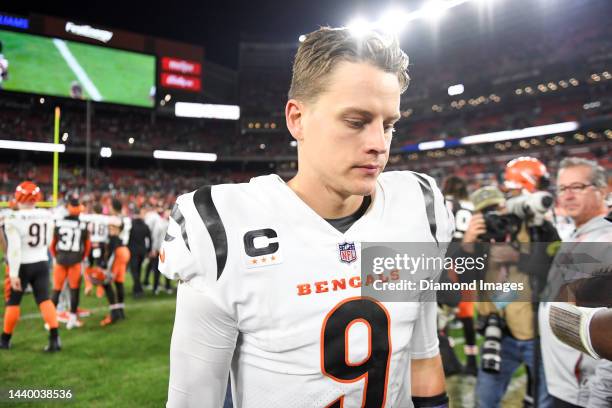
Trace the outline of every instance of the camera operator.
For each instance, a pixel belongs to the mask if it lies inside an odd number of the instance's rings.
[[[596,313],[595,307],[610,307],[612,300],[610,296],[612,255],[611,247],[612,237],[612,223],[605,218],[608,211],[605,200],[608,189],[605,170],[594,161],[578,158],[566,158],[560,163],[557,181],[557,191],[559,203],[573,220],[577,229],[556,254],[544,294],[546,300],[554,302],[573,302],[577,307],[560,303],[542,303],[540,310],[540,329],[548,388],[555,401],[555,407],[583,407],[596,408],[612,406],[612,362],[605,360],[597,360],[601,351],[605,353],[612,340],[605,336],[610,332],[602,320],[608,313]],[[581,348],[582,352],[565,343]],[[559,335],[562,341],[555,337],[555,333]],[[585,262],[580,259],[588,259],[592,261]]]
[[[535,356],[537,350],[533,307],[531,303],[532,291],[543,278],[533,279],[543,270],[548,270],[550,260],[543,246],[535,244],[544,241],[556,241],[558,237],[552,224],[541,217],[536,225],[532,217],[525,216],[530,211],[524,211],[519,215],[509,213],[504,195],[498,188],[490,186],[475,191],[471,197],[475,212],[464,235],[461,247],[469,256],[486,256],[487,267],[483,276],[477,278],[488,282],[501,281],[522,284],[521,301],[510,299],[501,299],[479,290],[477,308],[480,322],[484,330],[485,340],[481,352],[481,364],[479,368],[476,391],[478,408],[499,407],[503,396],[514,372],[521,364],[525,364],[531,374],[537,373],[539,364]],[[528,395],[534,395],[534,390],[538,390],[538,407],[546,406],[547,394],[544,381],[537,381],[537,374]],[[517,196],[525,205],[534,205],[527,200]],[[526,405],[532,404],[527,397],[525,401]]]

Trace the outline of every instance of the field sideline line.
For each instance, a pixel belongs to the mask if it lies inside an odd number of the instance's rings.
[[[174,298],[171,299],[161,300],[151,302],[147,302],[134,304],[128,304],[124,307],[129,310],[134,309],[138,309],[147,307],[152,306],[157,306],[175,302]],[[40,313],[31,313],[20,316],[20,320],[28,320],[32,319],[41,318]],[[93,312],[102,311],[108,311],[109,306],[108,305],[89,309]],[[3,321],[3,318],[0,318],[0,321]]]
[[[103,100],[102,96],[87,74],[73,55],[64,41],[59,39],[53,39],[54,44],[68,65],[77,77],[91,97],[92,100],[97,101]]]

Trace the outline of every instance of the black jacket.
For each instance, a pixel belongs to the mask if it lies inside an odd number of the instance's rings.
[[[151,250],[151,233],[148,227],[142,218],[136,218],[132,220],[132,225],[130,233],[128,246],[132,254],[145,255]]]

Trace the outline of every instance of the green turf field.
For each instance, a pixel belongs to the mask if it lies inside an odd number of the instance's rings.
[[[103,101],[149,107],[154,105],[149,96],[151,88],[155,83],[155,58],[151,56],[109,48],[84,44],[76,42],[66,41],[68,48],[85,73],[100,93]],[[9,62],[9,78],[1,84],[4,90],[70,97],[70,84],[78,78],[58,50],[51,38],[0,30],[0,40],[4,44],[2,53]],[[87,98],[91,98],[84,85],[83,92]]]
[[[99,299],[94,296],[81,296],[82,307],[95,310],[93,315],[83,319],[85,327],[68,331],[60,323],[60,334],[63,348],[61,352],[50,355],[41,351],[47,343],[47,334],[32,295],[25,295],[22,301],[21,317],[12,339],[12,349],[0,351],[0,387],[5,389],[13,387],[47,389],[72,389],[75,398],[72,402],[34,403],[9,403],[0,400],[0,407],[54,407],[66,405],[82,407],[161,407],[166,402],[169,368],[169,347],[174,315],[175,296],[164,294],[154,296],[150,294],[144,299],[133,300],[130,295],[131,283],[128,277],[126,296],[126,320],[104,328],[98,324],[107,312],[107,302],[105,298]]]

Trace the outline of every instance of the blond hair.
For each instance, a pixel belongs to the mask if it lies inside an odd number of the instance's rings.
[[[409,60],[407,55],[402,51],[396,37],[388,38],[374,31],[369,32],[362,36],[355,36],[346,28],[337,28],[323,27],[318,30],[308,34],[297,50],[293,65],[291,85],[288,95],[290,99],[295,99],[310,102],[314,101],[327,87],[327,81],[332,71],[339,62],[366,62],[386,72],[396,75],[400,85],[401,94],[408,88],[409,78],[407,71]]]

